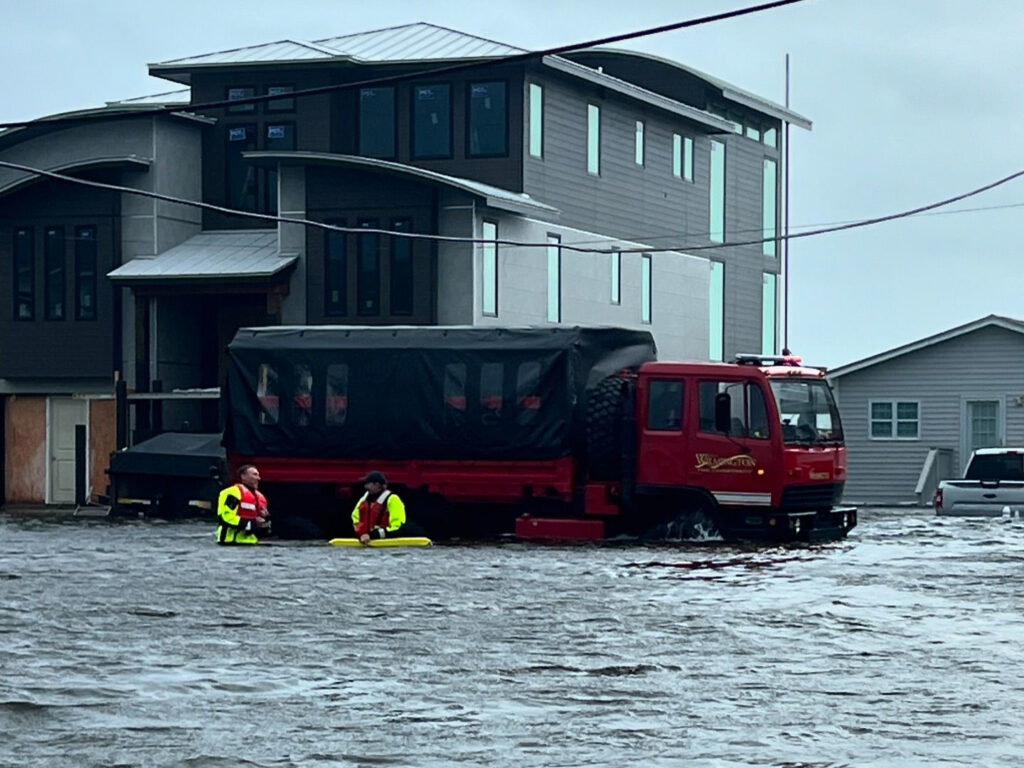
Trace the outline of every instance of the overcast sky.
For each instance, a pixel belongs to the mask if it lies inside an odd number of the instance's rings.
[[[791,128],[791,231],[897,212],[965,192],[1023,169],[1024,101],[1018,73],[1024,71],[1024,3],[1017,0],[806,0],[795,5],[749,17],[631,41],[624,46],[672,58],[780,103],[784,100],[784,56],[791,55],[791,107],[814,121],[812,132]],[[0,122],[23,120],[180,87],[148,76],[147,63],[282,39],[309,40],[424,20],[533,50],[649,27],[754,4],[754,0],[593,0],[555,3],[550,0],[494,0],[484,3],[378,0],[368,3],[337,0],[150,0],[0,0]],[[1024,318],[1024,272],[1019,267],[1024,229],[1024,182],[1023,178],[946,209],[965,212],[927,215],[858,230],[796,240],[790,246],[788,345],[812,364],[838,366],[993,313]]]

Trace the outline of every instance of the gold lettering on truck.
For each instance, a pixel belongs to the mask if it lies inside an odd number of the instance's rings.
[[[736,473],[745,472],[755,468],[757,463],[753,457],[747,454],[740,454],[727,457],[723,457],[712,454],[702,453],[696,455],[696,470],[710,472],[729,472]]]

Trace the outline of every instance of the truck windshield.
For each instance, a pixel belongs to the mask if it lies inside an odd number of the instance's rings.
[[[801,444],[828,443],[841,443],[844,438],[837,408],[829,386],[824,380],[789,377],[769,380],[779,410],[784,443]]]

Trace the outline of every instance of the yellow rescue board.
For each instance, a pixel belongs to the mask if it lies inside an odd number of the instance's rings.
[[[432,545],[432,540],[425,537],[397,537],[395,538],[375,539],[370,541],[367,546],[363,544],[356,538],[335,538],[330,540],[329,544],[333,546],[362,547],[364,546],[377,547],[408,547],[412,546],[419,547]]]

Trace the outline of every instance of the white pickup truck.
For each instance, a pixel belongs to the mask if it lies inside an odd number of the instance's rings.
[[[968,463],[963,479],[945,480],[940,482],[934,497],[933,504],[937,515],[950,516],[1024,517],[1024,448],[985,448],[974,451]]]

